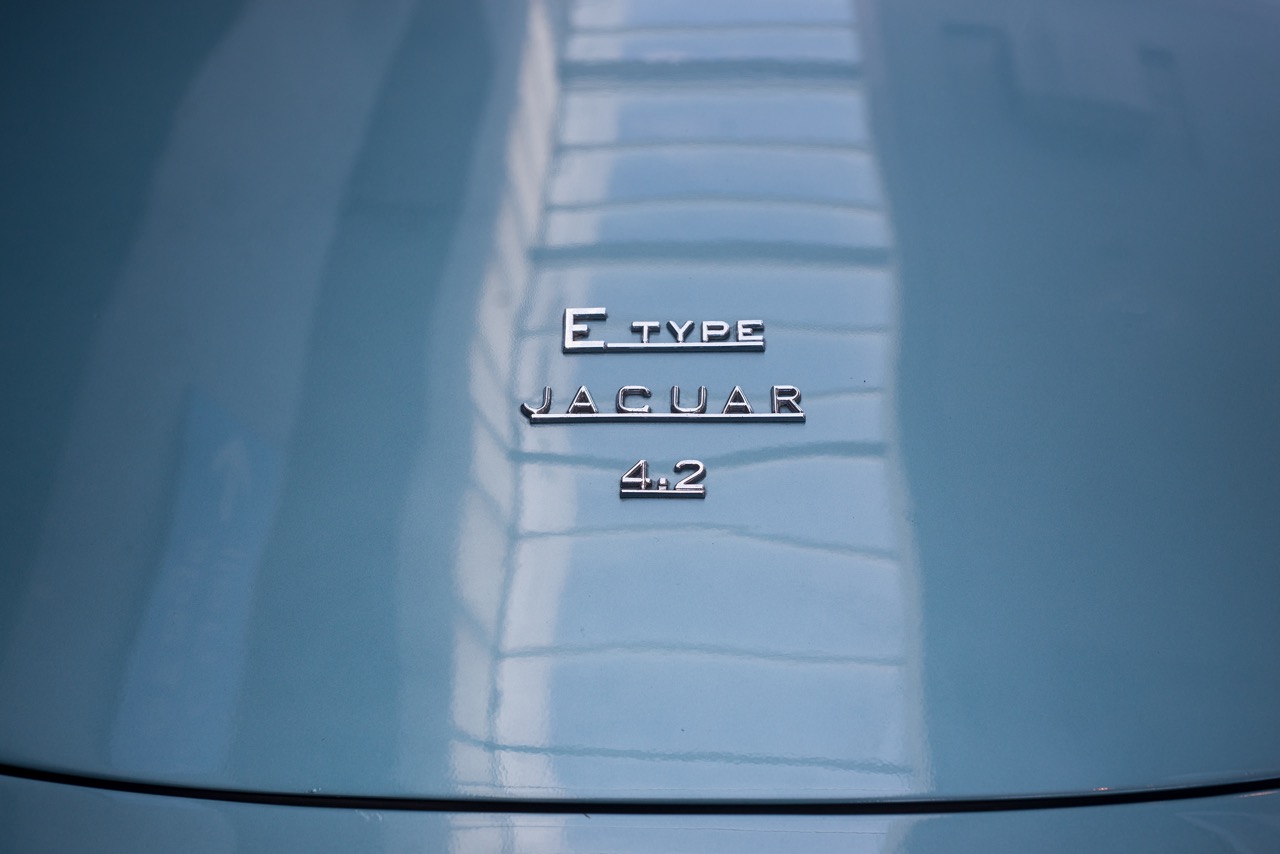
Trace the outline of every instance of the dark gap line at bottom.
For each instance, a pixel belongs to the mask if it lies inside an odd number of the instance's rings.
[[[1095,792],[1072,794],[949,799],[895,799],[875,801],[817,801],[769,800],[747,801],[701,800],[666,801],[574,800],[471,798],[428,798],[274,793],[139,782],[28,768],[0,763],[0,776],[107,791],[218,802],[317,808],[446,813],[646,815],[767,816],[876,816],[1024,811],[1153,803],[1263,793],[1280,789],[1280,778],[1154,789]]]

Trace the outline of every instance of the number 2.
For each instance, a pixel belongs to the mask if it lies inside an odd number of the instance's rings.
[[[689,469],[693,469],[693,471],[675,484],[674,491],[689,491],[694,492],[701,496],[705,495],[705,487],[701,482],[706,478],[706,466],[699,460],[681,460],[675,465],[674,470],[677,474]]]

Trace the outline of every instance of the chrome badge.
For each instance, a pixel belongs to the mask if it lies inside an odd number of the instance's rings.
[[[649,402],[655,393],[644,385],[621,385],[614,394],[612,408],[601,408],[586,385],[580,385],[562,411],[553,411],[555,395],[551,386],[544,387],[539,405],[520,403],[520,412],[531,425],[559,425],[593,423],[803,423],[806,419],[800,389],[793,385],[770,385],[768,409],[758,409],[738,384],[729,391],[719,409],[709,410],[709,388],[699,385],[695,395],[683,391],[679,385],[671,386],[666,411]],[[765,324],[763,320],[645,320],[630,322],[629,329],[637,337],[622,342],[593,337],[590,322],[605,322],[609,316],[605,307],[573,307],[563,310],[562,352],[569,355],[610,353],[765,352]],[[682,479],[650,478],[648,460],[640,459],[619,478],[620,498],[705,498],[707,467],[700,460],[684,459],[676,463],[672,471]]]
[[[734,324],[719,320],[686,320],[678,324],[675,320],[659,321],[635,321],[630,324],[630,330],[638,336],[638,340],[615,342],[589,339],[590,326],[578,321],[607,319],[607,309],[603,307],[567,308],[563,314],[563,353],[710,352],[764,352],[765,346],[763,320],[739,320]]]
[[[790,385],[776,385],[769,392],[770,406],[768,412],[757,412],[740,386],[734,386],[719,412],[707,412],[707,386],[698,386],[698,402],[692,406],[680,406],[680,385],[671,386],[671,409],[667,412],[655,412],[648,403],[634,407],[630,402],[633,398],[648,399],[654,393],[642,385],[624,385],[614,397],[613,411],[601,412],[586,386],[580,386],[564,412],[551,412],[553,396],[549,385],[542,390],[542,403],[535,408],[526,403],[520,404],[520,412],[532,424],[573,424],[581,422],[607,422],[616,424],[625,421],[672,422],[687,423],[693,421],[718,424],[774,421],[794,424],[804,421],[804,410],[800,408],[800,389]]]

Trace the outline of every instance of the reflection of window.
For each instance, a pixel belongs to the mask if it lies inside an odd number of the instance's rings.
[[[745,87],[740,91],[693,89],[671,85],[666,92],[638,86],[634,91],[612,89],[603,93],[586,89],[565,93],[560,142],[567,146],[624,146],[658,142],[667,144],[752,143],[767,146],[788,143],[858,147],[868,142],[863,95],[860,88],[843,86],[784,90],[780,88]]]
[[[497,249],[486,288],[504,294],[482,326],[492,340],[474,354],[472,389],[504,388],[502,401],[476,401],[476,446],[458,588],[475,616],[462,627],[456,680],[457,766],[479,793],[572,791],[608,778],[631,790],[707,791],[731,777],[742,789],[793,784],[888,795],[910,789],[917,755],[904,700],[916,675],[908,665],[910,603],[891,509],[895,477],[885,400],[892,386],[893,282],[887,263],[889,236],[858,71],[858,37],[846,2],[652,2],[577,0],[560,39],[558,121],[540,115],[534,124],[555,136],[544,171],[540,212],[518,236]],[[817,401],[839,416],[806,428],[805,443],[775,449],[760,432],[723,437],[716,472],[744,489],[716,496],[722,527],[684,540],[680,558],[705,570],[691,577],[677,561],[637,560],[651,546],[651,535],[593,501],[582,485],[621,474],[586,464],[582,434],[530,430],[514,407],[529,390],[616,374],[619,363],[564,358],[553,345],[562,309],[630,291],[663,306],[698,288],[742,295],[776,322],[790,344],[767,363],[784,374],[835,358],[866,380],[858,389],[807,387],[805,401]],[[751,515],[751,492],[794,472],[850,498],[844,508],[792,508],[776,532],[734,523]],[[778,728],[774,705],[837,706],[804,731]],[[778,606],[765,616],[750,612],[764,589]],[[756,685],[783,683],[790,691],[758,697]],[[812,295],[798,314],[791,298],[802,291]],[[749,565],[723,559],[736,551],[753,556]]]

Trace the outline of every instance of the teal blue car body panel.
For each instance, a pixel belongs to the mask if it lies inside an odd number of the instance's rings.
[[[31,8],[5,10],[5,218],[0,250],[6,352],[0,617],[0,767],[213,791],[422,799],[848,804],[1154,791],[1280,779],[1280,449],[1280,94],[1280,7],[1270,3],[663,2],[659,0],[288,2],[215,3],[179,21],[146,3],[96,19]],[[564,413],[581,386],[609,413],[624,386],[643,386],[663,412],[673,385],[719,414],[735,387],[762,413],[776,388],[797,388],[804,423],[530,423],[521,404]],[[639,341],[633,324],[763,322],[761,352],[564,352],[566,309],[607,308],[583,340]],[[0,808],[23,814],[48,794],[50,815],[84,797],[114,816],[178,801],[1,779]],[[641,458],[659,478],[684,459],[706,464],[704,500],[622,500],[619,479]],[[995,815],[877,818],[905,851],[930,851],[935,827],[983,838]],[[357,819],[334,810],[200,803],[218,821],[346,826]],[[1187,826],[1190,802],[1117,807],[1117,840],[1149,827],[1154,848]],[[1276,840],[1274,795],[1204,805],[1234,815]],[[1074,840],[1091,819],[1085,810],[1007,817]],[[448,844],[451,815],[398,813],[385,820]],[[622,850],[661,825],[637,819],[610,844]],[[871,817],[830,819],[838,834],[862,834]]]
[[[746,852],[798,851],[807,854],[1018,854],[1030,850],[1061,854],[1083,851],[1113,854],[1152,850],[1174,854],[1264,854],[1274,850],[1280,812],[1275,793],[1089,808],[982,813],[895,815],[700,815],[526,814],[289,807],[186,799],[98,790],[0,778],[0,817],[15,850],[122,852],[148,854],[180,850],[200,854],[302,850],[313,852],[452,852],[480,854],[496,851],[628,854],[653,851]]]

